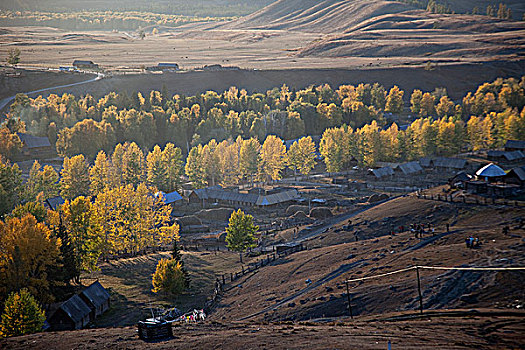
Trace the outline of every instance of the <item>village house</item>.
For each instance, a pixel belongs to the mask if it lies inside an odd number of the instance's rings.
[[[521,151],[525,153],[525,141],[519,140],[508,140],[505,145],[505,151],[511,152],[514,151]]]
[[[79,295],[82,300],[87,304],[91,311],[90,314],[90,319],[93,320],[102,314],[109,309],[110,305],[110,295],[101,284],[97,280],[88,287]]]
[[[155,193],[155,198],[160,198],[158,197],[162,196],[162,202],[166,205],[180,205],[184,203],[184,199],[177,191],[169,192],[171,193],[166,193],[162,191],[158,191],[160,192]]]
[[[56,331],[81,329],[87,325],[90,321],[90,316],[91,310],[87,304],[77,295],[74,296],[62,303],[56,312],[50,317],[49,322],[51,330]]]
[[[86,60],[76,60],[71,64],[76,68],[82,68],[95,69],[99,68],[98,64],[96,64],[92,61]]]
[[[33,159],[38,158],[44,158],[49,157],[54,155],[54,150],[52,146],[47,137],[43,137],[35,136],[25,133],[17,133],[17,134],[21,141],[23,146],[22,149],[22,154]]]
[[[394,170],[396,172],[400,172],[405,175],[413,175],[421,173],[424,171],[420,164],[416,161],[411,161],[413,162],[402,163],[397,166]]]
[[[378,179],[380,179],[386,177],[390,177],[394,175],[394,170],[389,166],[371,170],[372,174]]]

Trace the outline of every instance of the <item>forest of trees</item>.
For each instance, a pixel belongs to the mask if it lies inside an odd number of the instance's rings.
[[[185,24],[195,22],[205,22],[227,20],[233,19],[233,17],[212,17],[208,16],[200,17],[193,17],[175,14],[160,14],[156,13],[132,11],[126,12],[101,11],[97,12],[92,11],[72,12],[41,12],[19,11],[5,11],[0,10],[0,25],[5,26],[44,26],[74,30],[135,30],[151,26],[159,26],[176,27]]]

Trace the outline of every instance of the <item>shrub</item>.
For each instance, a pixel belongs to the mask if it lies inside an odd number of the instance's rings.
[[[186,280],[181,263],[176,261],[175,259],[161,259],[158,264],[155,272],[152,277],[153,293],[162,293],[174,296],[180,294],[185,290]]]
[[[0,330],[0,335],[3,337],[17,336],[34,333],[41,331],[45,320],[45,315],[39,306],[35,298],[31,295],[27,289],[23,288],[17,293],[15,292],[11,293],[5,303],[4,312],[1,317]]]

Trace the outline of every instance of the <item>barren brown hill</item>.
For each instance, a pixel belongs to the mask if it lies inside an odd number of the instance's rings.
[[[507,57],[515,55],[522,56],[525,49],[525,23],[502,20],[487,16],[460,14],[434,14],[397,1],[333,0],[318,1],[280,0],[254,13],[220,27],[224,29],[281,30],[332,34],[314,41],[298,50],[297,57],[416,57],[443,58]],[[468,1],[456,1],[456,5],[464,9],[476,6]]]
[[[345,280],[387,273],[416,265],[448,267],[469,266],[501,267],[525,265],[523,237],[525,232],[519,223],[523,216],[523,210],[501,207],[491,207],[453,204],[408,197],[401,197],[361,213],[343,227],[333,228],[306,243],[312,249],[291,255],[235,282],[226,293],[211,316],[215,320],[304,321],[312,319],[348,316]],[[483,272],[438,270],[425,270],[420,272],[424,310],[453,308],[464,309],[483,307],[509,309],[521,308],[523,271]],[[382,278],[350,284],[353,313],[359,317],[418,309],[417,281],[414,270]],[[436,233],[426,233],[423,238],[415,238],[408,228],[410,224],[433,223]],[[474,249],[466,248],[465,239],[471,235],[480,239],[481,247]],[[403,224],[406,230],[391,237],[389,231]],[[512,227],[510,235],[504,235],[501,228],[505,225]],[[446,229],[446,223],[450,223],[450,233]]]
[[[377,1],[361,0],[345,1],[339,0],[280,0],[252,14],[228,24],[224,28],[235,29],[247,28],[252,29],[294,30],[318,33],[328,33],[343,32],[368,19],[387,14],[392,14],[414,9],[415,7],[398,2],[382,0]]]

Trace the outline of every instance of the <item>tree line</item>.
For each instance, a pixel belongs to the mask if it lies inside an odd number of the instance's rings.
[[[176,27],[184,24],[196,22],[205,22],[230,20],[234,17],[186,16],[177,14],[167,14],[133,11],[122,12],[114,11],[90,11],[68,12],[13,11],[5,10],[0,10],[0,25],[9,26],[46,26],[66,29],[83,30],[135,30],[151,26],[155,26]]]
[[[328,85],[313,86],[297,91],[289,89],[286,85],[261,93],[248,93],[233,87],[221,94],[211,91],[193,96],[175,95],[170,97],[166,90],[152,91],[147,97],[141,94],[111,93],[97,100],[89,95],[78,98],[69,94],[32,98],[19,94],[10,108],[8,120],[0,134],[6,140],[0,151],[6,157],[12,156],[21,147],[13,133],[24,130],[36,135],[47,136],[61,156],[73,156],[82,152],[90,162],[102,148],[108,154],[118,143],[135,142],[142,150],[151,150],[155,144],[162,146],[169,142],[180,148],[184,155],[188,155],[193,146],[204,145],[214,138],[218,142],[230,139],[234,140],[239,136],[245,139],[256,138],[261,142],[271,134],[287,140],[307,135],[320,135],[325,129],[347,125],[354,129],[361,128],[375,120],[380,128],[387,127],[390,114],[438,118],[451,117],[466,123],[473,116],[484,118],[492,113],[504,113],[519,116],[525,104],[524,92],[525,78],[520,80],[511,78],[498,80],[480,86],[475,93],[468,93],[459,104],[449,98],[443,88],[431,92],[413,91],[409,97],[396,86],[388,90],[378,84],[341,85],[336,91]],[[84,143],[86,139],[92,140],[89,144]]]

